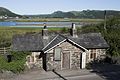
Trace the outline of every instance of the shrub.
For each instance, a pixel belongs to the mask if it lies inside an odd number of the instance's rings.
[[[19,73],[23,71],[24,71],[25,67],[24,65],[26,61],[26,57],[28,54],[29,53],[19,52],[11,52],[13,58],[11,62],[8,62],[5,58],[4,56],[0,55],[0,71],[4,70],[7,71],[11,71],[15,73]]]

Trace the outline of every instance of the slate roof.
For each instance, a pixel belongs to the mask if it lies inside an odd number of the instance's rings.
[[[76,38],[69,37],[71,40],[85,48],[89,49],[92,48],[108,48],[109,46],[105,40],[100,33],[89,33],[85,34],[82,34],[78,36],[80,37]]]
[[[61,42],[66,40],[70,40],[83,47],[87,49],[92,48],[106,48],[110,47],[108,45],[100,33],[92,33],[82,34],[78,35],[78,38],[74,38],[71,36],[64,35],[58,34],[53,34],[49,35],[49,39],[47,40],[43,39],[43,37],[40,33],[36,33],[34,34],[30,34],[20,35],[16,35],[14,36],[12,42],[13,40],[12,46],[13,50],[18,51],[46,51],[53,47]]]
[[[43,48],[43,51],[46,51],[58,44],[63,41],[66,40],[66,37],[63,36],[59,34],[50,42],[50,44]]]
[[[12,42],[13,40],[12,44],[13,43],[12,45],[13,47],[12,46],[13,50],[22,51],[34,51],[41,50],[44,46],[43,42],[43,38],[42,38],[41,34],[27,34],[23,35],[16,35],[14,36]]]

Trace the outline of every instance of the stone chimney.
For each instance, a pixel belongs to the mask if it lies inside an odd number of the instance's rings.
[[[70,32],[71,36],[75,38],[79,36],[77,34],[77,30],[75,24],[76,23],[72,23],[71,31]]]
[[[44,27],[42,31],[43,40],[44,39],[48,39],[48,30],[46,24],[47,23],[44,23]]]

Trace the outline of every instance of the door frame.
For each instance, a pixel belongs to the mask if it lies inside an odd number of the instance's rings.
[[[72,53],[68,50],[67,50],[63,52],[62,50],[61,59],[61,70],[64,70],[66,68],[63,68],[63,60],[64,62],[63,58],[63,54],[69,54],[69,70],[71,67],[71,54],[69,53]],[[66,52],[68,53],[65,53]]]

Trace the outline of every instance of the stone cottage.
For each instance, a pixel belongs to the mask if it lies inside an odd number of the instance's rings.
[[[91,33],[81,34],[77,34],[77,30],[74,23],[73,23],[70,31],[70,35],[68,35],[57,33],[49,33],[49,31],[45,25],[43,30],[42,31],[42,35],[41,33],[37,33],[20,35],[15,35],[13,38],[13,44],[12,42],[13,50],[16,51],[29,51],[33,53],[27,57],[27,65],[29,65],[33,64],[38,66],[42,68],[47,71],[49,70],[53,70],[53,69],[57,70],[70,69],[81,69],[86,67],[86,63],[88,63],[92,61],[97,59],[101,59],[104,55],[105,57],[106,50],[109,46],[108,45],[100,33]]]

